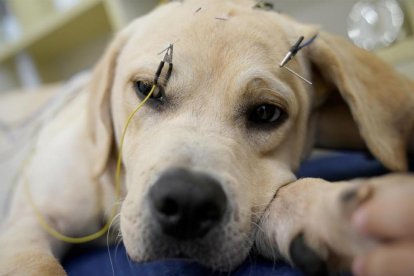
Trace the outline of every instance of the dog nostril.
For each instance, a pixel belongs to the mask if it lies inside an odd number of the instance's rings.
[[[161,205],[159,209],[159,212],[164,215],[170,217],[175,216],[179,214],[179,207],[176,201],[172,199],[167,197],[168,198],[165,198]]]

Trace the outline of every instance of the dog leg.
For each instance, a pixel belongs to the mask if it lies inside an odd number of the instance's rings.
[[[34,203],[50,227],[63,234],[72,237],[79,237],[94,233],[102,226],[105,210],[109,211],[113,205],[114,199],[113,185],[106,173],[98,182],[80,173],[66,178],[58,177],[42,178],[31,177],[28,186]],[[60,258],[63,254],[67,247],[67,243],[60,241],[51,235],[41,226],[33,208],[29,202],[26,184],[22,181],[16,188],[8,216],[1,225],[0,232],[0,275],[64,275],[65,273],[56,258]],[[61,171],[59,167],[50,167],[50,172]],[[42,162],[34,162],[35,166],[43,166]],[[78,161],[79,165],[82,169],[82,164]],[[89,171],[86,166],[85,172]],[[78,172],[83,171],[79,168]]]
[[[19,186],[14,197],[8,218],[2,223],[0,231],[0,275],[66,275],[58,260],[64,253],[67,248],[68,244],[50,235],[39,223],[39,219],[35,214],[33,207],[29,204],[27,196],[22,186]],[[82,190],[80,184],[66,185],[63,193],[59,193],[49,187],[48,193],[41,189],[34,189],[32,194],[35,204],[50,227],[62,234],[72,237],[84,236],[96,232],[102,224],[103,210],[97,199],[96,183],[86,183]],[[113,203],[113,197],[109,201]],[[41,190],[37,194],[36,190]]]
[[[20,175],[21,179],[16,187],[7,218],[0,225],[0,275],[63,275],[64,271],[57,260],[64,252],[68,244],[53,237],[39,224],[39,218],[35,213],[28,196],[30,194],[33,202],[49,226],[61,234],[71,237],[81,237],[98,231],[104,222],[104,214],[110,214],[115,201],[115,197],[113,181],[113,169],[107,169],[100,177],[93,173],[93,168],[99,159],[95,154],[93,145],[87,135],[87,120],[84,105],[86,98],[82,94],[71,102],[61,113],[44,127],[38,135],[32,155],[28,157],[27,162]]]
[[[27,204],[14,204],[13,209],[8,218],[2,225],[0,236],[0,275],[66,275],[63,269],[54,255],[59,255],[63,248],[63,244],[50,236],[41,229],[38,222],[35,217],[33,212]],[[21,195],[16,197],[15,202],[20,200]]]
[[[327,275],[329,271],[335,271],[348,270],[354,257],[365,254],[378,245],[380,241],[360,234],[351,226],[351,217],[355,210],[361,205],[376,197],[393,189],[406,189],[414,194],[414,176],[410,175],[395,174],[375,178],[345,182],[330,183],[320,179],[301,179],[279,190],[277,195],[264,215],[260,226],[262,231],[259,232],[256,244],[260,253],[271,258],[279,254],[292,264],[302,269],[309,275]]]
[[[10,220],[6,223],[0,237],[0,275],[66,275],[66,274],[56,258],[54,256],[54,249],[62,248],[62,244],[55,241],[40,229],[37,221],[33,218],[24,217]]]

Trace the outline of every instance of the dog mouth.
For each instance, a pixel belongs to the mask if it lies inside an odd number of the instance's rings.
[[[160,260],[178,260],[188,262],[197,263],[204,267],[219,271],[231,271],[244,261],[253,246],[254,235],[255,231],[252,229],[242,229],[239,224],[235,223],[230,219],[225,223],[218,225],[202,237],[186,240],[180,240],[164,233],[153,217],[144,215],[141,219],[139,223],[131,223],[121,219],[121,228],[125,246],[131,260],[138,263],[145,262],[150,262]]]
[[[182,252],[177,252],[179,253],[175,256],[173,256],[173,259],[186,260],[191,260],[191,257],[188,255]]]
[[[181,241],[173,239],[163,234],[155,235],[149,241],[151,248],[147,248],[146,253],[147,255],[144,261],[168,260],[176,260],[195,263],[208,268],[219,271],[231,271],[245,260],[253,246],[253,238],[248,238],[242,239],[242,235],[231,236],[227,233],[236,232],[232,230],[227,231],[223,229],[218,229],[202,239],[187,241]],[[140,262],[139,258],[137,261]]]
[[[126,248],[131,259],[137,262],[145,262],[163,259],[177,259],[195,262],[205,267],[220,271],[230,271],[245,259],[253,245],[254,225],[250,224],[251,216],[247,209],[235,208],[235,202],[229,195],[222,183],[209,174],[181,168],[168,169],[150,186],[144,198],[142,208],[137,208],[133,201],[125,200],[121,214],[121,228]]]

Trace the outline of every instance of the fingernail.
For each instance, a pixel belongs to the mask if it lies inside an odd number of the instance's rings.
[[[363,268],[364,262],[363,257],[356,257],[353,262],[352,265],[352,272],[354,276],[362,276],[363,274]]]
[[[364,207],[360,208],[353,214],[352,219],[352,224],[355,229],[359,232],[363,234],[366,234],[365,223],[366,225],[366,219],[367,217],[365,209],[363,208]]]

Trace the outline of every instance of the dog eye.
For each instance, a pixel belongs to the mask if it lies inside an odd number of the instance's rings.
[[[284,111],[280,108],[275,105],[269,104],[264,104],[254,107],[249,115],[249,120],[257,124],[269,124],[277,122],[283,117],[284,113]]]
[[[151,82],[139,81],[135,81],[134,84],[134,89],[138,96],[142,97],[146,97],[151,92],[153,85]],[[163,95],[163,92],[161,87],[157,85],[152,95],[151,94],[151,99],[155,99],[158,100],[162,99]]]

